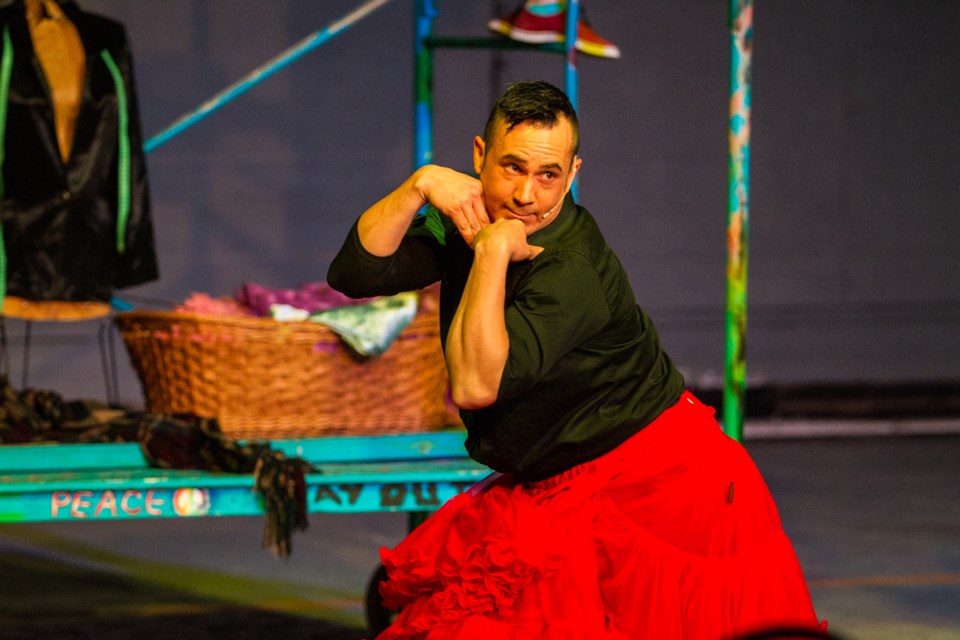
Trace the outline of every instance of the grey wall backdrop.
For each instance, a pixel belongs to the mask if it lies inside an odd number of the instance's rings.
[[[749,283],[748,376],[752,384],[902,382],[960,380],[960,100],[960,4],[951,0],[756,0],[754,25],[752,187]],[[148,156],[162,273],[161,281],[126,292],[134,299],[177,303],[194,291],[226,296],[247,280],[281,288],[319,280],[356,215],[404,179],[412,167],[412,0],[396,0]],[[719,388],[723,369],[725,270],[727,96],[729,48],[725,0],[589,0],[587,6],[594,28],[620,45],[624,56],[617,62],[581,57],[580,94],[584,161],[578,198],[596,214],[627,267],[639,299],[658,323],[663,341],[693,385]],[[132,42],[144,132],[150,136],[260,64],[358,5],[360,0],[81,0],[82,6],[125,22]],[[435,85],[437,162],[470,171],[470,146],[503,82],[536,77],[563,84],[563,57],[532,52],[446,51],[438,53]],[[29,383],[75,397],[103,395],[95,326],[35,328]],[[437,32],[481,36],[497,4],[484,0],[444,0]],[[138,403],[139,387],[120,346],[121,397]],[[16,346],[23,328],[9,320],[10,341]],[[18,380],[19,352],[14,347],[11,365]]]

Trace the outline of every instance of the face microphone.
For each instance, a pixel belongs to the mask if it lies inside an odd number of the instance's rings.
[[[554,213],[560,208],[562,204],[566,194],[564,194],[556,204],[550,209],[541,216],[542,220],[547,218]]]

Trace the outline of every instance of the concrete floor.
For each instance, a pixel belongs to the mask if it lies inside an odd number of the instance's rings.
[[[272,637],[278,640],[355,640],[364,637],[363,592],[377,561],[377,547],[398,542],[407,526],[404,514],[312,515],[309,531],[295,535],[293,556],[282,562],[260,548],[261,519],[249,518],[2,525],[0,529],[0,639],[202,639]],[[751,438],[748,428],[746,445],[767,479],[807,575],[817,610],[838,636],[850,640],[960,640],[960,434],[914,436],[770,439]]]

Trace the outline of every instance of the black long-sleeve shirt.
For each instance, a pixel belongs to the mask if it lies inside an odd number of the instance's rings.
[[[547,477],[607,453],[644,427],[679,399],[685,381],[661,347],[652,321],[636,303],[624,269],[604,239],[592,216],[568,196],[556,221],[530,235],[528,242],[545,248],[534,260],[510,264],[507,274],[505,316],[510,345],[496,403],[480,410],[460,410],[469,435],[465,444],[472,457],[498,471],[519,473],[532,480]],[[441,280],[441,335],[444,342],[472,265],[473,253],[448,220],[433,211],[416,220],[393,256],[375,257],[361,246],[355,225],[330,268],[327,281],[338,290],[355,297],[390,294],[423,287]]]

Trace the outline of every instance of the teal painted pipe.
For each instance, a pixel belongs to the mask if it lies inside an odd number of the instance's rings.
[[[566,55],[565,78],[565,91],[572,106],[579,116],[578,96],[579,92],[576,43],[580,10],[580,0],[567,0],[567,9],[565,31],[565,51]],[[576,176],[571,187],[571,194],[575,201],[578,195],[579,176]]]
[[[414,169],[433,163],[433,51],[426,41],[432,36],[433,22],[438,12],[432,0],[415,0],[414,37],[414,95],[415,99],[414,110]]]
[[[580,0],[567,0],[567,8],[565,30],[565,49],[566,55],[565,78],[565,91],[575,111],[578,110],[578,73],[576,57],[576,43],[580,10]]]

